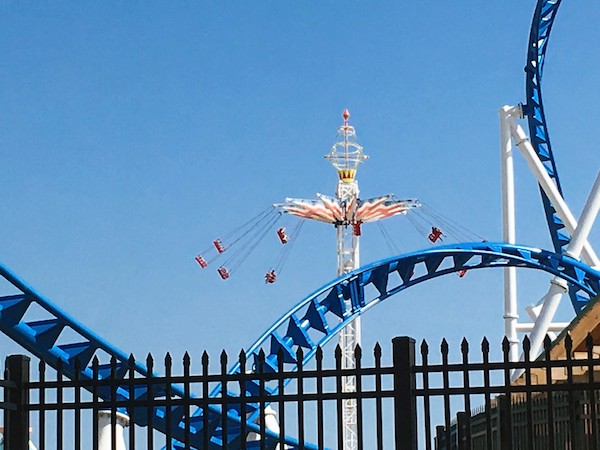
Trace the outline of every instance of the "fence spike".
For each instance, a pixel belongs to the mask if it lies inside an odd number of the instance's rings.
[[[97,355],[95,355],[92,360],[92,368],[93,376],[94,380],[98,380],[99,368],[99,359]]]
[[[110,364],[111,376],[115,377],[114,376],[114,375],[116,372],[117,360],[115,356],[113,354],[110,359]]]
[[[129,356],[127,363],[127,368],[129,372],[129,376],[130,378],[134,378],[135,372],[135,358],[133,354],[131,353]]]
[[[420,349],[422,357],[426,357],[428,355],[429,351],[429,346],[426,340],[424,338],[420,346]]]
[[[546,335],[543,341],[543,344],[544,354],[546,354],[549,356],[550,349],[552,344],[552,341],[549,335]]]
[[[489,353],[490,346],[487,337],[484,336],[481,343],[481,349],[482,353]]]
[[[502,341],[502,350],[505,355],[506,355],[509,353],[510,349],[510,343],[507,337],[505,336]]]
[[[377,341],[374,347],[374,358],[379,359],[381,358],[382,354],[382,349],[380,344],[379,343]]]
[[[201,362],[203,366],[204,367],[208,367],[209,361],[209,356],[207,352],[205,351],[204,351],[201,358]]]
[[[522,344],[523,349],[526,359],[529,355],[529,353],[531,348],[531,344],[530,340],[528,336],[525,336]]]
[[[362,349],[359,343],[355,346],[354,353],[354,357],[356,361],[360,361],[362,357]]]
[[[340,359],[341,359],[342,353],[342,352],[341,348],[339,344],[337,344],[335,349],[334,354],[336,361]]]
[[[573,343],[572,338],[570,332],[567,332],[567,334],[564,341],[565,341],[565,349],[567,354],[570,356],[573,348]]]
[[[244,349],[242,349],[239,353],[238,357],[238,361],[241,367],[244,369],[247,361],[247,357],[246,353]]]
[[[316,350],[315,354],[315,358],[319,361],[322,361],[323,359],[323,351],[321,346],[319,345]]]
[[[461,351],[465,356],[468,354],[469,350],[469,344],[465,336],[462,340],[461,343]]]
[[[257,372],[262,374],[263,372],[264,374],[265,364],[265,353],[264,349],[261,348],[257,356]]]
[[[444,338],[443,338],[441,343],[440,348],[442,355],[446,355],[447,356],[449,352],[449,345],[446,339]]]
[[[169,352],[167,352],[164,359],[165,368],[169,368],[169,370],[172,366],[172,358]]]
[[[189,370],[189,369],[191,365],[191,358],[188,352],[187,351],[184,353],[183,360],[183,364],[184,370]]]
[[[302,367],[304,356],[304,352],[302,348],[303,347],[298,347],[297,351],[296,352],[296,361],[300,369]]]
[[[222,367],[226,367],[227,366],[228,356],[224,349],[220,355],[220,362]]]
[[[154,360],[151,354],[152,353],[148,353],[146,360],[146,364],[149,374],[152,374],[154,365]]]

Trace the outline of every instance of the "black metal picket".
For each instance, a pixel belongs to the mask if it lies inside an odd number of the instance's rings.
[[[355,351],[356,368],[341,369],[341,351],[336,348],[334,369],[326,368],[322,349],[317,350],[313,364],[299,364],[296,372],[286,372],[282,354],[277,371],[266,370],[261,354],[251,372],[244,351],[239,356],[241,370],[236,374],[227,374],[227,353],[220,354],[218,371],[211,373],[207,353],[202,354],[200,374],[192,372],[192,358],[186,353],[182,360],[182,375],[177,374],[170,354],[164,360],[164,376],[139,377],[132,369],[127,377],[117,376],[115,360],[109,378],[99,379],[97,360],[91,379],[65,379],[59,366],[49,378],[46,364],[40,362],[36,379],[30,379],[29,357],[18,355],[7,357],[4,380],[0,380],[4,400],[0,405],[4,412],[4,449],[24,450],[31,435],[39,450],[97,448],[100,431],[96,418],[101,410],[111,412],[111,448],[117,448],[117,413],[126,413],[131,421],[124,438],[129,448],[162,448],[187,449],[198,448],[249,449],[283,447],[284,440],[267,440],[268,421],[266,412],[253,424],[214,420],[219,411],[227,411],[229,416],[246,417],[249,411],[259,409],[277,415],[280,435],[296,436],[298,448],[341,448],[342,402],[352,399],[356,402],[359,433],[355,448],[393,448],[401,450],[561,449],[598,450],[599,383],[594,376],[600,365],[591,337],[586,342],[587,350],[582,359],[572,358],[572,344],[566,336],[567,359],[550,360],[550,340],[545,341],[545,357],[533,361],[509,362],[508,341],[503,342],[501,361],[490,361],[490,347],[486,338],[482,341],[480,355],[474,361],[466,339],[460,345],[460,362],[451,362],[449,344],[444,340],[440,348],[440,361],[433,364],[428,344],[424,340],[420,346],[420,362],[416,360],[416,342],[410,337],[393,338],[391,364],[383,364],[381,346],[375,345],[372,365],[364,363],[360,346]],[[168,430],[177,430],[163,435],[151,429],[160,407]],[[355,375],[357,392],[343,392],[342,378]],[[514,370],[524,370],[521,383],[511,383],[510,377]],[[154,360],[150,354],[146,360],[149,374],[154,373]],[[201,417],[189,415],[197,408],[211,411]],[[194,441],[192,437],[194,427],[203,429],[202,436]],[[224,387],[216,398],[209,395],[219,383]],[[152,396],[136,396],[137,391],[160,393]],[[555,375],[563,373],[563,382],[557,382]],[[284,379],[292,379],[293,383],[284,386]],[[184,392],[184,396],[174,396],[173,391]],[[301,361],[304,356],[300,350],[296,358]],[[131,356],[128,368],[136,366]],[[142,430],[145,416],[147,430]]]

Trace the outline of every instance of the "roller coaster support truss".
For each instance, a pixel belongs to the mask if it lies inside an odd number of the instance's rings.
[[[597,191],[598,179],[595,184],[583,212],[579,226],[559,191],[523,130],[516,122],[515,117],[522,118],[522,106],[511,107],[505,106],[499,110],[500,117],[502,188],[503,239],[509,243],[515,243],[514,170],[513,172],[512,139],[521,151],[544,193],[551,202],[554,210],[571,235],[565,239],[566,245],[565,253],[577,260],[581,254],[590,266],[599,267],[598,259],[587,239],[588,235],[597,213],[598,196]],[[518,341],[517,332],[519,328],[517,308],[516,277],[515,267],[505,268],[504,282],[505,299],[504,306],[505,333],[511,345],[510,358],[514,361],[518,360]],[[568,289],[564,282],[554,279],[552,283],[553,289],[543,298],[545,299],[542,316],[536,322],[532,330],[532,355],[535,355],[551,325],[551,321],[561,296]],[[571,299],[574,307],[577,312],[579,301],[575,292],[571,291]]]

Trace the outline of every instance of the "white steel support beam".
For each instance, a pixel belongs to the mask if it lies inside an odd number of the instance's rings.
[[[508,116],[519,113],[519,108],[505,106],[499,110],[500,120],[500,142],[502,202],[502,219],[503,241],[512,244],[516,243],[515,206],[513,151],[510,126],[507,120]],[[517,292],[516,267],[506,267],[504,271],[504,315],[505,335],[509,342],[510,347],[509,354],[509,361],[518,361],[519,354],[517,330],[518,313],[517,308]]]
[[[548,328],[548,332],[555,332],[559,333],[563,331],[569,324],[569,322],[556,322],[551,324],[550,324]],[[527,333],[532,331],[536,323],[519,323],[517,326],[517,331],[520,332]]]
[[[517,145],[523,154],[531,170],[540,185],[552,203],[557,213],[563,222],[570,235],[573,236],[577,223],[574,217],[556,186],[550,178],[524,131],[516,122],[513,116],[508,115],[507,120],[510,125],[511,134]],[[588,265],[595,267],[600,267],[600,261],[589,243],[586,236],[582,247],[581,254]]]

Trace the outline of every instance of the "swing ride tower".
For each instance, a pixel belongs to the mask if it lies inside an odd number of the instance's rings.
[[[338,141],[334,144],[330,153],[325,156],[337,170],[339,179],[336,190],[336,199],[342,210],[342,220],[335,223],[337,239],[337,275],[340,276],[359,267],[360,257],[359,248],[360,230],[361,222],[354,220],[348,215],[358,202],[359,188],[355,177],[358,166],[369,157],[362,152],[362,147],[358,145],[355,139],[356,134],[354,128],[348,124],[349,113],[346,109],[343,114],[344,124],[338,131]],[[360,340],[357,332],[355,346]]]
[[[347,109],[343,111],[344,124],[338,131],[338,139],[329,154],[325,156],[332,164],[336,168],[339,178],[336,189],[336,199],[344,210],[357,204],[359,192],[358,183],[355,177],[358,166],[368,157],[362,151],[362,147],[355,141],[355,129],[348,124],[349,113]],[[360,222],[345,220],[335,224],[337,240],[337,277],[356,269],[360,266]],[[361,342],[361,330],[360,317],[357,317],[340,332],[339,339],[339,344],[342,351],[342,368],[351,368],[355,367],[354,350]],[[355,399],[346,399],[343,405],[343,416],[344,450],[356,449],[357,437],[357,408]],[[343,377],[343,392],[356,392],[356,377]],[[350,309],[350,305],[346,304],[346,309]],[[348,298],[345,303],[351,303]]]
[[[283,211],[300,217],[333,224],[336,230],[337,242],[337,275],[342,276],[360,267],[360,245],[361,227],[363,223],[376,221],[400,214],[406,214],[409,209],[421,206],[416,200],[398,200],[392,194],[364,200],[359,199],[359,190],[356,175],[358,166],[368,158],[363,152],[363,148],[357,143],[355,128],[348,123],[350,115],[347,109],[343,112],[344,124],[338,128],[336,141],[326,157],[337,171],[338,179],[335,197],[330,197],[317,193],[318,200],[308,200],[288,198],[284,204],[276,205]],[[342,353],[342,368],[347,369],[355,368],[355,347],[361,343],[361,332],[360,315],[344,327],[339,336],[339,343]],[[357,407],[355,399],[346,399],[343,405],[343,432],[344,450],[353,450],[357,448]],[[356,377],[348,376],[343,379],[343,392],[356,392]],[[351,299],[346,299],[346,311],[353,311]]]

